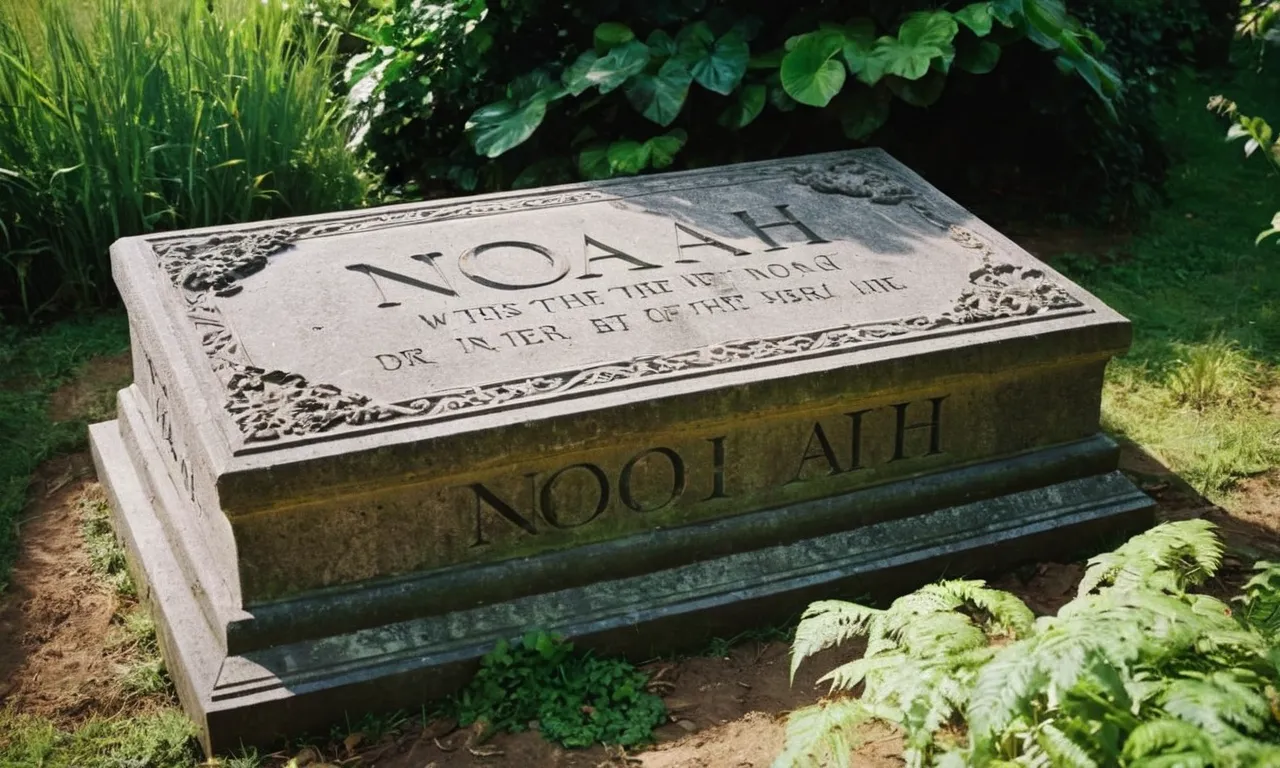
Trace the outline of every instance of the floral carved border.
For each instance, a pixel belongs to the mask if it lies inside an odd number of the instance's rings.
[[[825,354],[954,327],[1088,309],[1038,269],[1001,262],[991,245],[971,231],[948,222],[926,203],[919,191],[890,172],[866,162],[857,160],[832,164],[784,167],[772,165],[724,175],[736,182],[788,176],[818,192],[868,200],[871,204],[909,207],[925,221],[980,258],[980,266],[969,274],[967,285],[946,311],[886,321],[843,325],[819,330],[730,342],[435,393],[389,404],[326,384],[310,382],[300,374],[259,367],[249,358],[218,308],[216,299],[233,296],[241,290],[240,281],[264,269],[271,258],[305,239],[436,221],[617,199],[604,190],[592,188],[418,208],[200,238],[162,238],[151,243],[162,269],[185,297],[187,317],[197,331],[203,349],[227,394],[225,408],[248,444],[314,436],[342,426],[357,427],[406,418],[416,423],[459,413],[492,409],[523,401],[536,401],[606,386],[624,386],[645,379],[668,379],[716,368]],[[637,180],[640,190],[658,190],[659,181]]]

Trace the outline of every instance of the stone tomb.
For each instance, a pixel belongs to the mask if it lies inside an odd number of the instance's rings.
[[[258,743],[370,709],[410,706],[457,686],[495,641],[540,626],[606,649],[647,653],[797,612],[813,597],[866,593],[881,576],[907,582],[1018,557],[1142,518],[1151,503],[1116,472],[1118,448],[1098,431],[1104,365],[1129,345],[1130,327],[1122,317],[985,225],[879,150],[861,151],[123,240],[113,248],[114,276],[129,310],[136,381],[119,395],[119,419],[92,427],[93,451],[134,566],[155,609],[168,666],[210,749]]]

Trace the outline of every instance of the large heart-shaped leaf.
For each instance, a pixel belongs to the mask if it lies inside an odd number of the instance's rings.
[[[635,39],[635,34],[627,25],[615,22],[605,22],[595,28],[593,37],[596,49],[599,53],[603,54],[616,47],[631,41]]]
[[[747,84],[739,88],[733,101],[720,116],[718,121],[720,125],[733,129],[743,128],[757,118],[763,109],[768,91],[764,84]]]
[[[656,59],[661,59],[670,57],[676,55],[677,51],[677,46],[675,41],[666,31],[659,29],[655,29],[649,36],[646,41],[650,51],[651,58]]]
[[[913,47],[933,46],[945,50],[950,46],[958,31],[958,25],[952,14],[941,10],[936,11],[920,12],[911,14],[899,29],[897,37],[904,46]]]
[[[985,74],[991,72],[999,61],[1001,50],[1000,46],[989,41],[983,40],[960,46],[956,57],[956,63],[961,69],[974,74]]]
[[[944,56],[945,52],[942,48],[928,44],[907,44],[898,38],[885,36],[879,39],[870,58],[860,74],[870,78],[869,82],[874,83],[885,73],[892,74],[910,80],[914,80],[924,76],[934,58]]]
[[[602,94],[608,93],[620,86],[631,77],[643,71],[649,60],[650,56],[648,47],[640,41],[633,40],[613,48],[607,55],[595,60],[583,77],[592,85],[597,86]]]
[[[699,22],[683,29],[677,38],[680,57],[688,64],[694,80],[707,89],[725,95],[731,93],[741,80],[746,71],[750,56],[749,48],[740,31],[734,29],[717,39],[709,26],[704,22]]]
[[[780,71],[781,83],[786,93],[798,102],[812,106],[825,107],[843,86],[846,78],[846,68],[836,57],[842,50],[846,41],[843,34],[835,30],[820,30],[800,37],[783,59]]]
[[[647,142],[643,143],[631,140],[612,141],[607,150],[607,156],[612,172],[616,175],[636,175],[649,164],[651,149]]]
[[[692,75],[682,60],[673,58],[666,60],[656,74],[641,73],[633,77],[624,92],[632,106],[646,118],[664,127],[670,125],[678,116],[687,96],[692,79]]]
[[[865,140],[888,120],[890,107],[888,94],[881,89],[875,89],[855,87],[841,95],[840,108],[840,118],[843,131],[848,138],[859,141]]]
[[[588,73],[600,57],[593,51],[585,51],[562,73],[561,82],[570,95],[577,96],[595,84],[587,78]]]
[[[870,19],[855,19],[843,27],[843,31],[845,39],[842,52],[848,71],[856,76],[864,70],[873,50],[875,43],[875,25]]]
[[[977,36],[984,37],[990,33],[993,27],[994,13],[991,2],[976,2],[954,13],[954,19],[967,27]]]
[[[578,160],[578,170],[583,177],[589,180],[597,180],[610,178],[614,173],[608,157],[608,144],[598,143],[591,145],[579,153]]]
[[[465,129],[477,153],[490,158],[495,158],[528,139],[534,132],[543,120],[549,98],[541,93],[523,101],[505,100],[479,108],[471,116],[466,125]]]
[[[673,162],[675,156],[687,141],[687,135],[685,131],[677,129],[660,136],[654,137],[645,142],[649,152],[649,159],[652,167],[659,169],[669,167]]]

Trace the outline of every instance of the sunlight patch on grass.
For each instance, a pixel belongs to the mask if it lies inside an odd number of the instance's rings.
[[[1104,428],[1144,446],[1148,451],[1216,503],[1228,503],[1228,492],[1237,479],[1265,471],[1280,464],[1280,419],[1276,418],[1242,381],[1238,371],[1224,372],[1213,364],[1186,362],[1161,376],[1140,365],[1124,359],[1112,365],[1103,397]],[[1208,345],[1188,345],[1190,360],[1223,360],[1207,349]],[[1191,387],[1200,399],[1194,406],[1187,400],[1182,387]],[[1188,380],[1200,382],[1188,385],[1179,383]]]
[[[128,717],[91,719],[72,730],[62,730],[47,720],[26,715],[8,709],[0,710],[0,767],[37,766],[44,768],[117,768],[121,766],[147,766],[151,768],[190,768],[201,761],[193,740],[194,726],[178,709],[170,708]]]

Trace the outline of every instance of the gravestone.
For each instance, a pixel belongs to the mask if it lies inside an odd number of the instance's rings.
[[[877,150],[859,151],[122,240],[112,250],[114,277],[129,310],[136,382],[120,394],[118,420],[92,427],[93,452],[136,572],[156,612],[162,645],[182,700],[213,750],[263,742],[364,711],[409,706],[454,689],[495,641],[539,626],[603,649],[648,653],[797,612],[812,598],[854,594],[1049,552],[1148,516],[1152,503],[1117,473],[1118,450],[1098,425],[1104,365],[1130,343],[1129,323]]]

